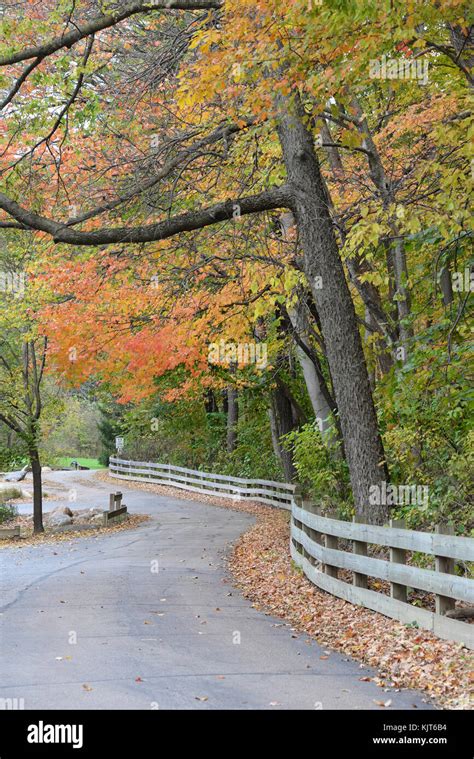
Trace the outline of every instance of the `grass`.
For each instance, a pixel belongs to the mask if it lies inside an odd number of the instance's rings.
[[[88,467],[91,469],[107,469],[103,464],[100,464],[98,460],[94,458],[89,458],[77,457],[72,455],[69,457],[61,457],[56,460],[56,465],[59,466],[69,467],[72,461],[77,461],[79,465]]]
[[[2,488],[0,491],[0,505],[2,505],[7,501],[13,499],[22,497],[22,491],[18,488],[12,485],[12,486],[5,489]]]

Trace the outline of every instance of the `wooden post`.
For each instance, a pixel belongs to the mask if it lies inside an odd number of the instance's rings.
[[[352,541],[353,547],[353,554],[367,557],[367,543],[363,541],[354,540]],[[367,575],[356,572],[353,572],[353,585],[356,587],[367,588]],[[363,523],[364,519],[359,515],[353,516],[353,523]]]
[[[302,507],[303,507],[303,501],[302,488],[300,484],[296,484],[295,489],[293,495],[293,499],[297,506]]]
[[[390,594],[393,599],[405,602],[407,602],[407,586],[391,582],[390,585]],[[390,562],[400,564],[406,564],[406,551],[403,549],[390,547]],[[390,519],[390,527],[397,528],[405,528],[405,520],[396,520]]]
[[[449,611],[455,608],[455,600],[449,597],[436,594],[435,599],[435,609],[437,614],[444,615]],[[448,574],[454,574],[454,559],[442,556],[435,556],[435,571]],[[440,525],[436,527],[436,533],[448,535],[453,535],[454,533],[452,526]]]
[[[312,528],[307,527],[306,532],[313,543],[322,544],[322,538],[321,533],[316,530]],[[314,514],[320,513],[320,509],[314,505],[311,501],[304,501],[304,508],[310,512]],[[318,562],[318,560],[308,555],[308,559],[312,565],[316,565]]]
[[[310,556],[302,544],[301,547],[301,553],[303,557],[309,560]],[[301,496],[298,504],[303,511],[306,510],[306,503]],[[308,535],[309,533],[307,526],[302,522],[300,524],[300,528],[305,535]]]
[[[327,534],[323,534],[324,545],[326,548],[331,549],[338,550],[338,538],[339,537]],[[324,564],[324,573],[332,577],[337,578],[338,576],[338,567],[327,564]],[[326,515],[328,519],[332,518],[336,518],[332,515]]]
[[[113,493],[112,492],[109,496],[109,511],[113,511],[115,507],[115,494]]]

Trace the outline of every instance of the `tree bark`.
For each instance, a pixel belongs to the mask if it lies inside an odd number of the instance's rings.
[[[346,455],[349,467],[356,512],[372,523],[382,523],[388,515],[384,506],[372,506],[369,502],[369,488],[387,479],[385,460],[353,303],[346,281],[328,208],[328,200],[323,184],[311,134],[304,124],[305,114],[298,100],[290,113],[287,103],[282,103],[278,131],[289,182],[293,192],[293,210],[297,221],[299,237],[303,253],[305,273],[318,311],[340,417]],[[322,277],[322,287],[318,286]]]
[[[29,457],[32,470],[33,480],[33,522],[34,534],[36,534],[44,532],[42,506],[42,473],[39,453],[36,446],[32,446],[29,450]]]
[[[286,482],[292,482],[295,478],[296,474],[296,470],[293,463],[291,451],[286,450],[281,444],[281,437],[294,430],[293,408],[290,400],[281,385],[277,384],[273,394],[273,409],[276,426],[279,454]]]
[[[237,441],[237,432],[238,410],[237,391],[233,386],[228,386],[227,391],[227,403],[228,407],[227,414],[227,452],[232,453],[235,449]]]

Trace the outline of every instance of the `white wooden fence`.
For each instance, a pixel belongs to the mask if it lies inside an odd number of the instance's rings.
[[[348,522],[321,515],[317,507],[301,499],[296,485],[266,480],[250,480],[194,470],[165,464],[124,460],[111,456],[109,468],[111,476],[121,479],[166,485],[194,492],[239,500],[246,499],[271,505],[291,511],[291,532],[290,549],[293,560],[316,586],[340,598],[376,611],[407,624],[414,624],[431,631],[441,638],[459,642],[474,650],[474,625],[451,617],[456,599],[474,605],[474,580],[454,574],[456,562],[474,562],[474,540],[441,532],[427,533],[405,529],[401,523],[392,522],[390,527],[375,526],[356,521]],[[435,595],[435,611],[408,603],[409,588],[424,591]],[[435,569],[426,569],[406,564],[406,552],[418,552],[434,557]],[[390,595],[368,588],[368,577],[389,582]],[[389,548],[389,560],[368,556],[368,544]],[[338,577],[339,570],[350,570],[352,583]]]
[[[474,605],[474,580],[454,574],[455,562],[474,562],[474,539],[444,534],[440,531],[436,533],[427,533],[405,529],[395,522],[386,527],[365,524],[358,521],[347,522],[321,515],[316,507],[296,495],[292,507],[290,549],[293,560],[316,586],[354,604],[361,605],[407,624],[411,623],[431,631],[441,638],[462,643],[470,649],[474,649],[474,625],[448,616],[453,613],[456,599]],[[408,589],[425,591],[435,595],[435,611],[407,603]],[[405,564],[407,550],[435,556],[435,570]],[[389,547],[389,560],[367,556],[368,544]],[[389,581],[390,595],[368,588],[368,577]],[[352,582],[338,578],[339,570],[351,570]]]
[[[124,460],[116,457],[110,457],[109,470],[111,476],[128,480],[139,481],[171,486],[189,491],[238,500],[251,500],[290,510],[296,486],[291,484],[267,480],[251,480],[195,470],[165,464]]]

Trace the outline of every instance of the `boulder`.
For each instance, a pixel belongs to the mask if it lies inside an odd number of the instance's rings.
[[[92,520],[94,516],[103,514],[103,509],[97,508],[91,508],[87,509],[81,509],[75,510],[73,515],[76,522],[78,520],[87,522]]]
[[[53,512],[45,515],[45,521],[48,527],[58,527],[70,524],[72,524],[73,520],[72,517],[64,513]]]
[[[66,506],[58,506],[50,511],[49,514],[53,515],[54,514],[64,514],[70,517],[73,517],[74,515],[70,508]]]
[[[46,513],[44,519],[46,524],[50,527],[57,527],[73,523],[73,513],[69,507],[59,506],[53,510]]]

